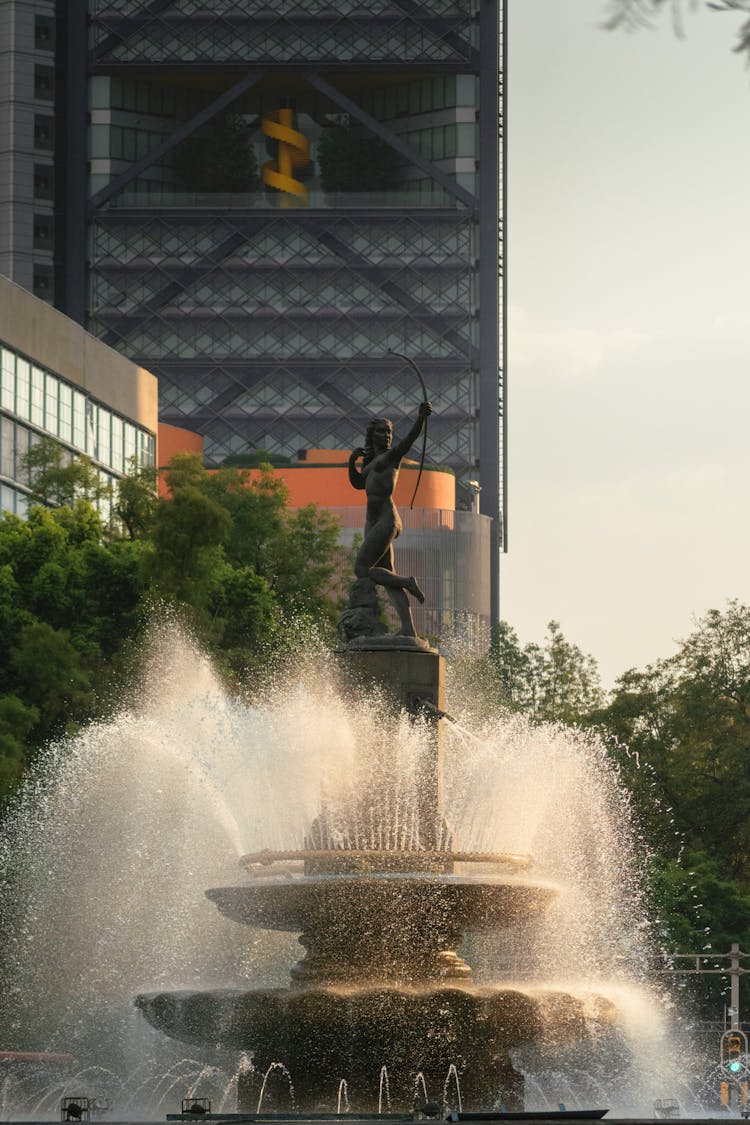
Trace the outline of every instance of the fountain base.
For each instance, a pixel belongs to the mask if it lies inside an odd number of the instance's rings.
[[[529,1042],[581,1043],[614,1024],[615,1008],[602,998],[581,998],[550,990],[527,991],[517,988],[422,987],[409,989],[375,985],[359,987],[163,993],[139,996],[137,1003],[151,1024],[174,1038],[191,1043],[211,1043],[252,1054],[254,1068],[242,1077],[238,1108],[243,1112],[256,1112],[263,1076],[275,1062],[282,1061],[303,1101],[297,1109],[335,1111],[339,1082],[345,1078],[352,1109],[374,1111],[383,1097],[378,1085],[382,1067],[387,1068],[391,1109],[408,1112],[427,1094],[440,1102],[449,1072],[458,1072],[464,1106],[486,1109],[501,1103],[507,1109],[523,1109],[523,1078],[514,1069],[509,1052]]]

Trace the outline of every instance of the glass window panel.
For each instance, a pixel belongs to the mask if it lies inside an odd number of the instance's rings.
[[[34,43],[35,49],[53,51],[55,46],[55,24],[54,17],[46,15],[36,14],[34,18]]]
[[[140,463],[145,466],[153,466],[155,462],[155,440],[153,435],[141,431],[141,454]]]
[[[53,249],[54,239],[54,220],[52,214],[34,214],[33,219],[33,246],[36,249],[49,250]]]
[[[47,373],[45,381],[45,420],[44,424],[47,431],[56,436],[58,433],[59,413],[58,406],[58,397],[59,381],[52,375]]]
[[[16,514],[23,518],[27,518],[28,512],[28,506],[29,502],[26,494],[17,491],[16,496]]]
[[[7,349],[2,349],[2,354],[0,362],[0,404],[4,408],[11,411],[15,410],[15,354]]]
[[[123,423],[121,418],[114,415],[112,417],[112,442],[111,457],[109,463],[116,471],[121,472],[123,468]]]
[[[3,416],[0,420],[0,474],[13,479],[15,475],[15,443],[14,439],[15,425],[11,419]]]
[[[124,428],[124,459],[126,472],[132,468],[132,460],[136,455],[136,428],[131,424],[125,421]]]
[[[76,391],[73,391],[73,427],[72,444],[81,450],[85,450],[86,430],[86,400],[84,395]]]
[[[456,125],[449,125],[445,127],[445,157],[455,157],[456,153]]]
[[[110,157],[110,138],[112,142],[112,156],[117,157],[115,137],[120,131],[118,127],[111,127],[107,124],[96,123],[89,126],[89,155],[91,159],[105,159]]]
[[[30,437],[30,431],[21,425],[16,425],[15,430],[15,470],[13,475],[17,481],[24,484],[28,483],[28,473],[25,467],[25,459],[31,444]]]
[[[44,372],[36,367],[32,367],[31,374],[31,404],[30,419],[32,423],[40,427],[44,427]]]
[[[69,385],[61,382],[59,385],[59,415],[58,436],[62,439],[69,442],[72,441],[72,391]]]
[[[52,265],[46,263],[33,263],[33,278],[32,282],[34,295],[41,299],[50,302],[53,297],[54,278]]]
[[[108,109],[113,107],[113,100],[110,92],[118,80],[101,75],[96,75],[89,78],[89,103],[91,109]]]
[[[470,157],[476,155],[476,126],[472,123],[462,123],[451,127],[457,132],[457,155]]]
[[[34,96],[38,99],[52,101],[54,94],[54,71],[52,67],[40,64],[34,65]]]
[[[54,118],[46,115],[34,114],[34,147],[41,150],[48,151],[54,151],[55,131],[54,127],[55,125]]]
[[[112,415],[105,409],[99,406],[98,415],[98,427],[97,458],[101,463],[106,464],[110,463],[111,449],[111,437],[110,428]]]
[[[96,457],[97,442],[97,421],[98,405],[91,400],[87,398],[86,407],[86,452],[91,456]]]
[[[30,418],[30,366],[28,362],[17,356],[16,367],[16,412],[19,416],[27,420]]]

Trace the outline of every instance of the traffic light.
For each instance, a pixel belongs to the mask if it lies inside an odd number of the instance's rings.
[[[721,1064],[726,1076],[737,1079],[746,1071],[747,1039],[745,1033],[739,1030],[724,1031],[721,1040]]]

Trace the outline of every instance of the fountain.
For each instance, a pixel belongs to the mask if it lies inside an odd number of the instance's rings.
[[[537,921],[557,894],[555,886],[535,878],[527,855],[455,851],[442,808],[444,680],[443,657],[423,648],[365,648],[363,643],[338,655],[350,692],[371,694],[380,687],[380,707],[409,708],[422,728],[421,753],[415,769],[417,800],[410,824],[395,824],[385,790],[371,789],[357,794],[347,809],[323,809],[309,827],[303,849],[283,851],[260,850],[241,859],[251,878],[242,884],[209,889],[207,895],[225,916],[245,926],[298,933],[306,955],[291,968],[291,988],[156,993],[139,996],[137,1002],[151,1024],[179,1040],[252,1051],[255,1066],[240,1086],[239,1106],[248,1112],[259,1103],[258,1085],[277,1060],[283,1060],[292,1077],[299,1109],[329,1106],[336,1081],[345,1076],[352,1104],[374,1111],[374,1079],[382,1065],[387,1066],[392,1104],[399,1110],[412,1110],[416,1075],[427,1090],[441,1091],[449,1074],[460,1073],[461,1095],[465,1106],[523,1108],[523,1079],[514,1067],[510,1052],[547,1034],[572,1041],[593,1034],[590,1002],[587,1015],[580,1000],[561,992],[533,997],[514,988],[474,987],[471,968],[457,952],[465,932],[492,932]],[[593,1021],[598,1031],[614,1022],[614,1007],[600,996]],[[387,761],[374,761],[373,778],[388,776]],[[388,755],[388,744],[368,749],[369,755]]]
[[[330,1105],[335,1082],[345,1077],[350,1095],[360,1108],[375,1110],[373,1077],[386,1066],[391,1100],[398,1110],[411,1111],[421,1090],[441,1090],[459,1071],[462,1103],[473,1108],[523,1109],[523,1079],[514,1066],[511,1052],[548,1034],[562,1042],[581,1039],[614,1024],[614,1007],[601,996],[587,1005],[566,992],[536,996],[509,987],[474,987],[470,965],[457,953],[465,933],[492,932],[537,921],[557,894],[556,887],[534,877],[528,855],[458,851],[443,809],[444,658],[415,634],[407,595],[424,600],[415,579],[395,573],[392,545],[401,525],[391,497],[401,461],[425,425],[431,408],[425,401],[407,437],[394,445],[389,421],[371,422],[366,448],[353,451],[348,467],[352,485],[367,492],[365,536],[355,563],[357,604],[376,604],[375,585],[384,587],[399,617],[399,632],[384,636],[375,614],[368,629],[360,615],[352,637],[351,613],[345,614],[338,660],[340,691],[351,699],[376,698],[384,726],[388,712],[407,715],[422,727],[423,737],[415,769],[417,799],[409,822],[399,821],[378,780],[388,775],[389,742],[360,748],[371,760],[373,782],[354,794],[347,808],[322,808],[308,828],[303,848],[281,852],[265,849],[242,857],[251,878],[243,884],[208,889],[207,896],[226,917],[245,926],[299,934],[306,955],[292,967],[290,988],[143,994],[136,1001],[151,1025],[180,1040],[251,1051],[255,1066],[239,1086],[239,1109],[249,1111],[263,1102],[267,1078],[281,1059],[293,1078],[298,1107],[309,1111]]]
[[[661,1011],[637,985],[646,945],[630,844],[615,823],[624,811],[600,747],[583,736],[513,720],[472,720],[468,686],[447,704],[445,660],[410,630],[406,592],[417,597],[416,582],[396,575],[380,544],[380,566],[358,576],[356,635],[347,614],[338,653],[292,656],[293,686],[275,688],[264,705],[249,707],[226,697],[200,653],[172,626],[156,631],[144,687],[132,709],[49,751],[9,819],[0,866],[11,875],[12,905],[0,902],[12,938],[2,998],[4,1027],[50,1048],[69,1048],[125,1070],[168,1042],[198,1044],[203,1061],[189,1059],[191,1094],[200,1094],[201,1077],[227,1066],[219,1085],[236,1093],[240,1111],[327,1109],[412,1111],[415,1095],[465,1108],[522,1108],[526,1071],[533,1102],[574,1102],[566,1075],[615,1054],[620,1066],[600,1092],[610,1105],[624,1105],[614,1086],[638,1088],[629,1105],[650,1105],[664,1087],[648,1068],[666,1063]],[[389,638],[375,615],[364,626],[362,585],[375,582],[392,596],[402,629]],[[188,1064],[173,1054],[157,1087],[159,1109]],[[288,936],[297,934],[305,955],[294,965]],[[233,848],[247,874],[240,884],[231,874]],[[552,1094],[544,1094],[541,1075],[555,1067]],[[136,992],[138,1008],[155,1032],[127,1011]],[[588,1075],[580,1099],[589,1100],[598,1083]],[[462,720],[455,728],[446,722],[446,705]]]

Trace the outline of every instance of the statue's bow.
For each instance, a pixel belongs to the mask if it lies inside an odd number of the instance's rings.
[[[428,416],[425,415],[424,420],[422,450],[418,475],[410,506],[412,510],[420,483],[424,465],[427,440]],[[415,361],[409,357],[390,348],[390,352],[409,363],[415,372],[419,380],[423,396],[423,401],[427,402],[428,398],[426,385],[420,370]]]

